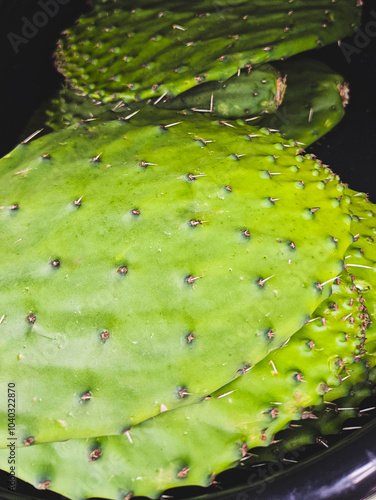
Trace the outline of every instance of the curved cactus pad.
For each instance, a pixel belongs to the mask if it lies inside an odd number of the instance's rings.
[[[166,2],[140,2],[134,9],[134,3],[127,0],[108,0],[95,3],[93,11],[81,17],[77,25],[68,30],[67,35],[62,39],[58,52],[58,67],[74,87],[96,99],[107,100],[114,97],[128,101],[140,100],[165,95],[174,96],[202,82],[213,80],[226,80],[240,68],[288,57],[300,52],[326,45],[352,33],[354,25],[359,24],[361,11],[358,0],[318,0],[307,2],[308,0],[278,1],[239,0],[235,5],[224,2],[216,3],[199,0],[187,3],[170,1]]]
[[[353,285],[348,273],[343,272],[340,283],[333,286],[333,295],[319,306],[311,320],[280,349],[272,353],[244,375],[199,403],[166,412],[127,431],[125,436],[100,436],[93,439],[78,439],[60,443],[35,444],[18,450],[18,469],[20,476],[41,489],[48,487],[72,498],[104,497],[113,499],[128,498],[130,494],[155,497],[168,487],[197,484],[208,485],[217,473],[231,466],[241,458],[247,459],[249,448],[268,445],[276,432],[286,426],[289,421],[301,417],[304,406],[321,403],[332,388],[342,388],[342,395],[346,395],[349,384],[356,384],[367,377],[367,366],[363,359],[366,345],[364,329],[368,319],[361,293]],[[0,463],[4,468],[8,450],[0,450]],[[355,353],[361,347],[363,353]]]
[[[351,241],[349,205],[337,176],[313,159],[296,154],[296,147],[280,144],[278,135],[266,135],[251,127],[210,120],[200,115],[187,116],[146,107],[129,120],[74,127],[20,146],[1,161],[1,300],[0,383],[4,391],[10,376],[17,385],[18,403],[18,428],[24,440],[31,434],[38,442],[117,433],[164,410],[198,401],[235,378],[281,345],[302,326],[318,304],[330,293],[332,280],[343,270],[343,256]],[[0,425],[1,446],[6,445],[6,425]],[[4,401],[0,409],[1,421],[7,417]]]
[[[349,98],[349,88],[343,77],[332,70],[326,65],[318,61],[298,59],[276,64],[276,68],[287,75],[286,83],[287,87],[284,99],[280,107],[273,114],[265,114],[262,119],[257,125],[279,130],[283,137],[290,139],[292,138],[302,143],[306,146],[310,145],[329,131],[343,118]]]
[[[200,112],[208,112],[219,118],[242,118],[275,111],[282,103],[285,91],[285,78],[280,75],[272,65],[265,64],[253,70],[247,71],[240,71],[224,82],[207,82],[186,91],[170,100],[165,98],[156,106],[168,109],[182,109],[186,108]]]

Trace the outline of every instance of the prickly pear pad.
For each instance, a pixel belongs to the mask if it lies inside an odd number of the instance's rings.
[[[199,111],[212,113],[215,117],[228,119],[245,118],[264,113],[270,113],[277,110],[283,100],[285,89],[285,79],[271,64],[264,64],[251,71],[242,70],[223,82],[207,82],[186,91],[172,99],[164,98],[155,106],[170,109],[181,110],[185,108]]]
[[[246,458],[248,448],[268,445],[276,432],[286,426],[290,420],[299,418],[305,406],[322,402],[331,388],[344,386],[342,395],[346,395],[348,388],[366,377],[367,369],[362,356],[353,354],[362,341],[364,320],[361,295],[353,289],[351,278],[344,271],[341,284],[333,286],[333,295],[321,304],[314,313],[313,318],[280,349],[272,353],[251,370],[204,401],[168,412],[140,424],[129,430],[126,436],[104,436],[93,439],[80,439],[59,443],[36,444],[19,450],[18,464],[20,476],[40,488],[47,486],[71,498],[107,497],[112,499],[125,498],[128,493],[156,497],[166,488],[184,485],[208,485],[219,472],[231,466],[242,457]],[[2,467],[6,452],[2,449],[0,457]],[[342,320],[349,313],[354,321]],[[342,383],[347,376],[352,382]]]
[[[136,9],[130,0],[110,0],[95,3],[93,11],[81,17],[62,40],[58,53],[58,67],[74,87],[96,99],[105,100],[116,98],[134,101],[168,94],[174,96],[204,81],[225,80],[235,74],[239,68],[288,57],[300,52],[320,47],[349,35],[360,21],[361,9],[357,0],[314,0],[275,1],[241,0],[234,5],[197,0],[187,3],[171,1],[138,3]]]
[[[343,118],[349,98],[349,88],[343,77],[332,70],[326,65],[318,61],[300,58],[296,60],[289,60],[274,66],[286,75],[287,89],[282,103],[275,113],[263,115],[262,119],[257,125],[279,130],[282,136],[289,139],[293,138],[306,146],[310,145],[332,129]]]
[[[1,386],[4,390],[10,378],[17,384],[20,443],[32,435],[36,442],[115,434],[166,409],[198,401],[243,373],[281,345],[303,325],[320,302],[330,293],[332,280],[343,270],[343,255],[351,241],[347,199],[340,198],[344,188],[334,174],[313,159],[296,154],[296,147],[281,144],[277,135],[265,135],[255,128],[145,108],[128,120],[98,125],[77,126],[19,147],[0,162],[1,176],[1,324],[0,328]],[[5,425],[0,425],[2,446],[6,446]],[[1,420],[6,419],[6,408],[1,406]]]

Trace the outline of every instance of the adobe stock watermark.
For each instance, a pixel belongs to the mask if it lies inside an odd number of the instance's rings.
[[[51,19],[57,15],[60,9],[60,6],[68,4],[71,0],[39,0],[37,3],[41,10],[36,11],[30,19],[25,16],[21,18],[22,24],[21,33],[8,32],[7,37],[16,55],[20,52],[20,46],[25,45],[40,32],[38,31],[46,26]]]
[[[363,31],[359,28],[355,29],[355,34],[352,43],[348,43],[343,41],[340,42],[340,47],[343,54],[347,62],[350,63],[352,58],[353,54],[360,54],[362,50],[366,48],[369,44],[372,38],[376,37],[376,10],[371,10],[370,14],[373,19],[369,20],[365,25]]]

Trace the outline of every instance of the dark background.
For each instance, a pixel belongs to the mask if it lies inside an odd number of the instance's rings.
[[[54,68],[53,59],[54,48],[60,32],[72,24],[79,15],[89,9],[87,0],[62,0],[58,13],[26,43],[19,43],[16,53],[8,37],[10,33],[20,34],[24,22],[22,18],[32,19],[35,12],[41,10],[37,0],[0,0],[0,157],[15,147],[29,118],[42,102],[50,97],[63,83],[63,79]],[[309,149],[341,176],[343,181],[350,184],[351,188],[369,193],[372,201],[376,201],[376,0],[365,0],[363,19],[361,29],[364,34],[367,26],[370,37],[360,39],[356,33],[344,41],[353,49],[351,55],[347,49],[347,59],[340,47],[334,45],[308,53],[309,57],[321,60],[343,75],[350,84],[351,96],[345,117],[337,127]],[[354,446],[340,450],[338,454],[329,459],[330,463],[322,468],[323,463],[309,472],[310,476],[322,475],[322,481],[330,481],[323,472],[328,469],[338,470],[337,476],[349,474],[351,469],[343,469],[343,462],[349,457],[361,464],[361,458],[357,458]],[[368,442],[375,453],[376,427],[372,432],[358,441],[360,448],[364,450]],[[45,498],[62,498],[47,492],[38,492],[19,483],[19,491]],[[350,497],[343,492],[337,498],[355,500],[361,499],[360,493],[349,493]],[[283,493],[283,488],[277,480],[274,484],[277,498],[286,498]],[[6,476],[0,472],[0,486],[6,486]],[[273,498],[273,487],[269,486],[268,494],[262,498]],[[301,498],[313,499],[307,491]],[[0,490],[0,500],[3,500],[4,491]],[[286,481],[297,481],[292,478]]]

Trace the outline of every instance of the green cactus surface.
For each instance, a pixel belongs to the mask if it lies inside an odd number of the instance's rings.
[[[330,283],[343,269],[343,256],[351,240],[347,200],[341,201],[342,186],[337,177],[314,160],[296,154],[296,147],[281,144],[275,135],[264,135],[252,127],[211,120],[195,114],[188,116],[146,108],[129,120],[92,126],[89,122],[20,146],[1,161],[2,300],[1,385],[4,389],[9,372],[19,389],[18,426],[25,439],[31,434],[38,442],[122,432],[126,428],[159,413],[161,409],[198,401],[236,377],[284,343],[305,321],[330,291]],[[6,428],[1,426],[1,444],[5,445]]]
[[[230,78],[230,86],[223,87],[224,83],[210,82],[201,84],[172,99],[163,98],[156,106],[163,108],[191,109],[200,110],[214,117],[222,116],[225,120],[230,116],[248,121],[260,128],[267,128],[278,131],[287,139],[293,139],[307,146],[314,142],[333,128],[343,118],[348,98],[349,90],[341,75],[335,73],[326,65],[317,61],[302,58],[298,60],[289,60],[283,63],[264,64],[252,70],[249,75],[243,72]],[[37,130],[42,128],[46,131],[63,129],[79,121],[89,122],[100,119],[106,121],[125,118],[142,105],[149,102],[125,104],[122,100],[114,100],[106,103],[93,99],[65,86],[38,111],[31,119],[23,133],[22,140]],[[267,92],[263,91],[266,84]]]
[[[277,69],[287,75],[287,86],[284,99],[279,108],[273,114],[265,114],[261,121],[257,122],[257,126],[276,129],[286,138],[293,138],[307,146],[311,144],[328,132],[342,119],[349,99],[349,88],[342,76],[336,73],[323,63],[314,60],[298,59],[275,64]]]
[[[271,442],[276,432],[284,428],[291,420],[306,415],[302,410],[307,405],[320,403],[327,398],[332,388],[342,387],[345,395],[348,384],[357,384],[367,376],[367,366],[362,354],[354,354],[361,344],[365,348],[363,327],[366,321],[360,306],[365,304],[358,289],[354,289],[349,275],[344,271],[340,283],[333,285],[333,294],[320,305],[313,318],[280,349],[272,353],[244,375],[199,403],[166,412],[128,430],[124,436],[100,436],[93,439],[78,439],[57,443],[33,444],[18,450],[20,475],[40,489],[51,488],[71,498],[105,497],[110,498],[124,498],[130,494],[156,497],[166,488],[184,485],[208,485],[215,478],[216,474],[248,456],[248,449],[265,445]],[[1,450],[0,462],[3,467],[7,450]],[[343,320],[349,313],[354,321]]]
[[[272,65],[265,64],[253,70],[242,70],[224,82],[211,82],[203,83],[181,94],[170,100],[163,100],[156,106],[168,109],[182,109],[187,108],[195,111],[208,112],[219,118],[242,118],[275,111],[282,103],[285,91],[285,78],[280,75]]]
[[[18,475],[41,489],[49,488],[72,498],[101,497],[119,499],[131,494],[155,497],[168,487],[193,484],[208,485],[219,472],[236,464],[252,448],[266,445],[292,420],[301,418],[303,408],[346,395],[351,387],[365,379],[374,358],[376,336],[369,324],[375,313],[374,207],[362,195],[347,189],[331,171],[309,155],[299,155],[294,142],[285,144],[279,135],[238,122],[215,120],[209,117],[146,107],[124,120],[80,124],[20,146],[0,161],[1,189],[0,227],[2,236],[0,349],[1,363],[0,388],[5,392],[9,381],[17,386]],[[0,406],[0,466],[7,470],[6,405]]]
[[[93,11],[81,17],[76,25],[70,29],[59,45],[57,66],[73,87],[95,99],[105,101],[116,99],[130,101],[157,98],[163,95],[173,97],[203,82],[227,80],[241,68],[252,67],[261,63],[288,57],[300,52],[324,46],[352,33],[353,27],[360,23],[361,8],[358,0],[318,0],[311,2],[304,0],[284,1],[259,1],[239,0],[235,5],[222,2],[215,3],[199,0],[187,3],[177,2],[143,2],[136,5],[128,0],[108,0],[94,3]]]

